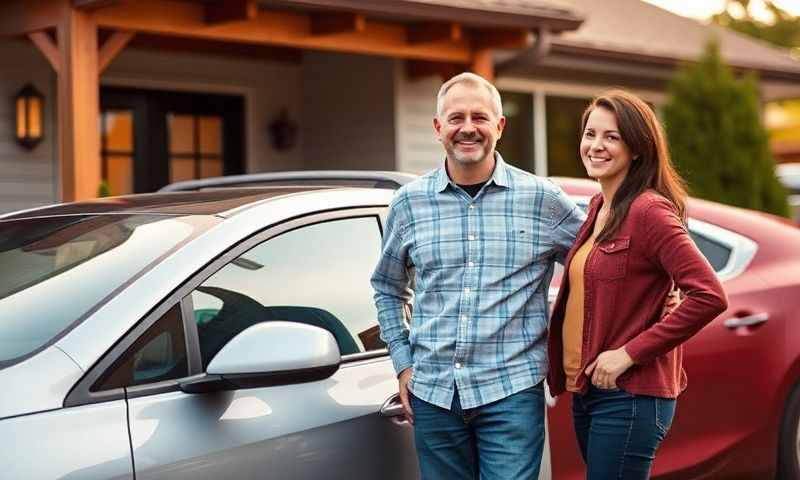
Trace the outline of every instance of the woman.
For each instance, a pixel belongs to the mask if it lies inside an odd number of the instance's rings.
[[[638,97],[623,91],[611,91],[595,99],[583,114],[580,155],[589,176],[599,181],[602,193],[592,198],[587,217],[567,258],[564,279],[554,308],[549,339],[550,371],[548,381],[553,395],[572,391],[574,426],[581,452],[587,467],[587,479],[648,479],[656,450],[670,428],[677,397],[686,386],[686,375],[682,368],[682,344],[728,307],[725,295],[710,265],[692,242],[686,230],[686,193],[683,182],[671,164],[663,130],[651,108]],[[674,282],[686,296],[682,303],[663,317],[661,312]]]

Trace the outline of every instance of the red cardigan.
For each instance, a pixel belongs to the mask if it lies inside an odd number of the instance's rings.
[[[616,386],[630,393],[675,399],[686,386],[686,375],[682,367],[682,344],[727,308],[726,296],[711,266],[694,244],[671,203],[655,192],[647,191],[633,201],[628,214],[615,238],[594,245],[587,258],[584,276],[585,285],[583,339],[581,362],[584,370],[601,352],[624,347],[636,364],[618,378]],[[549,363],[548,383],[553,396],[565,392],[565,374],[563,368],[562,330],[569,291],[568,275],[564,274],[549,330]],[[577,248],[591,235],[596,215],[604,201],[599,193],[591,201],[587,219],[565,261],[566,272]],[[663,318],[660,313],[674,281],[686,297],[679,307]],[[577,386],[584,395],[591,379],[582,373],[577,380]]]

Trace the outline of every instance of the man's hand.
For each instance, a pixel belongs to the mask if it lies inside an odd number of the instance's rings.
[[[604,352],[599,355],[585,370],[586,375],[591,377],[592,384],[601,389],[609,389],[616,388],[616,381],[619,376],[635,364],[622,346],[621,348]]]
[[[680,306],[685,297],[680,290],[675,286],[669,293],[666,299],[663,307],[661,316],[662,318],[672,313],[676,309]]]
[[[412,368],[407,368],[402,371],[398,377],[399,385],[399,395],[405,414],[406,419],[412,426],[414,422],[413,411],[411,407],[408,386],[412,373]]]

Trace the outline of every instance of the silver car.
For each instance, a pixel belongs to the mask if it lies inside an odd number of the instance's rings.
[[[0,476],[15,479],[233,479],[256,478],[291,479],[417,479],[412,431],[401,415],[395,373],[378,331],[369,278],[379,255],[382,219],[393,192],[389,189],[305,187],[247,188],[131,196],[55,206],[0,217],[0,377],[4,392],[0,397]]]

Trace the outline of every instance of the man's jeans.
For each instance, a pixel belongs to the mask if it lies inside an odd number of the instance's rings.
[[[587,480],[605,480],[609,479],[642,480],[648,479],[657,448],[665,437],[671,425],[677,400],[630,394],[620,389],[602,390],[591,385],[586,395],[573,394],[572,399],[573,421],[582,456],[587,466]]]
[[[472,409],[462,410],[456,390],[450,411],[421,400],[411,395],[411,403],[414,415],[414,424],[416,447],[423,480],[471,480],[479,478],[483,480],[537,480],[539,472],[544,441],[545,406],[543,384],[540,384],[495,402]]]

